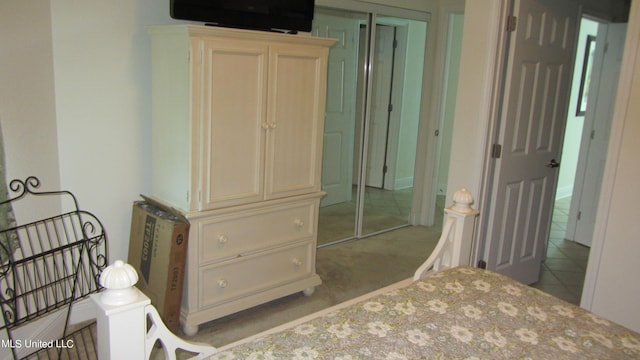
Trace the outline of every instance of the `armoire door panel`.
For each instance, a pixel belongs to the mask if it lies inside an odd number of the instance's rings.
[[[268,47],[260,45],[238,47],[223,41],[217,41],[204,44],[203,75],[203,104],[207,104],[204,110],[203,153],[204,163],[202,167],[204,199],[202,208],[209,209],[263,200],[264,162],[263,151],[266,119],[267,63]]]
[[[320,190],[320,172],[323,125],[323,119],[319,115],[324,112],[324,94],[326,86],[326,79],[320,75],[325,74],[326,64],[325,51],[312,48],[307,49],[280,47],[272,47],[270,58],[270,83],[268,105],[268,121],[266,163],[266,198],[279,198]]]

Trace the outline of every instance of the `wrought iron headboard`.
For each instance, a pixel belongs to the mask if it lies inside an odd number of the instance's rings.
[[[31,197],[58,196],[60,203],[70,201],[71,209],[52,216],[21,223],[19,218],[8,228],[0,230],[0,309],[2,313],[0,331],[6,331],[10,340],[14,341],[12,330],[17,327],[56,310],[67,309],[67,319],[62,337],[66,336],[72,304],[76,301],[100,290],[99,279],[100,274],[107,265],[107,237],[102,224],[92,213],[79,209],[75,196],[70,191],[36,191],[41,182],[35,177],[29,177],[25,180],[12,180],[8,186],[13,196],[0,203],[0,210],[8,206],[12,207],[27,198]]]

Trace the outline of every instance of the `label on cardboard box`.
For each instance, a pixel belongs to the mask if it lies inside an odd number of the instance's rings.
[[[188,241],[189,224],[188,220],[179,214],[145,197],[145,201],[138,201],[133,204],[131,229],[128,258],[128,262],[138,271],[140,280],[136,286],[151,299],[152,304],[156,307],[165,325],[176,334],[179,327],[179,321],[186,256]]]
[[[156,225],[157,219],[152,216],[146,216],[145,220],[143,236],[142,241],[142,252],[140,260],[140,272],[145,281],[149,283],[152,254],[155,235]]]

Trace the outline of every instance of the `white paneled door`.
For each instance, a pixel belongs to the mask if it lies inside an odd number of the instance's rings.
[[[322,181],[322,188],[327,194],[322,200],[322,206],[346,202],[351,200],[353,179],[352,165],[354,149],[354,133],[356,117],[356,92],[360,20],[318,12],[314,18],[314,36],[333,38],[338,41],[332,48],[329,54],[327,84],[327,103],[325,117]]]
[[[527,284],[536,282],[539,278],[541,264],[544,257],[551,224],[551,215],[557,182],[563,135],[568,107],[579,9],[573,2],[552,0],[516,0],[514,4],[515,28],[510,36],[509,55],[498,139],[501,148],[500,155],[496,155],[487,230],[485,257],[488,268],[507,275]]]

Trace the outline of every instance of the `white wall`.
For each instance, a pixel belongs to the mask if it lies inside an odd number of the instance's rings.
[[[150,47],[145,25],[174,22],[169,16],[168,1],[145,0],[109,2],[90,0],[83,1],[63,0],[50,1],[36,0],[16,0],[0,2],[0,42],[2,49],[0,65],[0,116],[4,132],[8,178],[23,178],[29,175],[38,175],[46,189],[66,189],[75,193],[82,208],[93,212],[102,220],[109,236],[111,260],[127,257],[132,202],[150,189],[149,167],[150,151]]]
[[[92,211],[103,221],[109,235],[111,260],[126,258],[128,246],[132,202],[138,199],[138,193],[148,193],[150,186],[150,133],[151,129],[150,90],[150,41],[144,25],[170,22],[168,1],[141,0],[128,2],[56,0],[51,2],[55,81],[56,109],[60,163],[61,185],[76,194],[82,207]]]
[[[0,1],[0,125],[2,129],[6,154],[7,180],[22,179],[32,175],[37,176],[48,189],[58,189],[60,182],[58,166],[58,145],[55,118],[55,104],[52,44],[50,30],[51,26],[49,2],[38,0],[26,0],[22,1]]]
[[[438,195],[445,195],[447,190],[448,177],[448,173],[450,165],[451,143],[456,102],[456,95],[458,86],[459,70],[459,66],[461,51],[462,32],[464,27],[464,14],[452,14],[450,18],[448,45],[447,64],[445,72],[445,89],[443,89],[443,103],[441,125],[439,129],[440,145],[438,169],[437,191]]]
[[[506,7],[506,0],[488,0],[480,2],[468,0],[465,5],[464,23],[459,74],[460,83],[458,87],[452,139],[446,203],[451,204],[454,191],[464,187],[476,196],[476,207],[481,208],[484,199],[481,198],[483,181],[488,171],[484,166],[487,153],[487,145],[491,143],[492,136],[490,132],[497,104],[493,102],[495,96],[493,86],[496,76],[501,73],[501,65],[498,61],[504,57],[499,52],[501,40],[504,11]]]
[[[640,181],[640,168],[638,164],[640,125],[638,118],[640,111],[640,67],[640,2],[634,1],[632,7],[626,40],[616,104],[613,119],[611,137],[593,241],[585,283],[582,305],[597,313],[622,324],[636,331],[640,331],[640,312],[637,307],[640,302],[640,268],[636,257],[640,252],[640,225],[637,208],[640,201],[640,193],[637,185]]]

